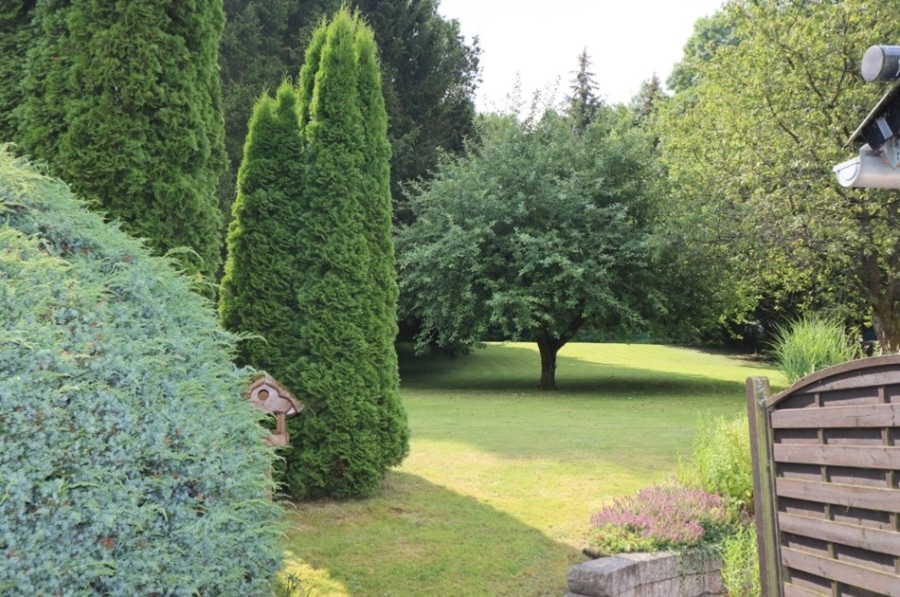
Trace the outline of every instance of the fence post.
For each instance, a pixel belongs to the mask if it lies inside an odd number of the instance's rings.
[[[746,390],[753,473],[754,506],[758,540],[762,597],[779,597],[782,593],[782,585],[780,576],[779,548],[773,474],[773,464],[771,448],[772,436],[766,402],[770,392],[769,379],[762,377],[751,377],[746,380]]]

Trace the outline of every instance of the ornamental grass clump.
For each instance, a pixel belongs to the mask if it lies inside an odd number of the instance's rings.
[[[849,339],[843,323],[835,317],[812,313],[805,315],[786,326],[777,326],[775,330],[776,334],[772,349],[773,357],[779,370],[783,373],[790,384],[802,378],[824,368],[852,360],[860,356],[859,347]]]
[[[675,485],[657,485],[639,491],[636,495],[618,499],[594,515],[591,520],[594,529],[591,536],[591,550],[599,553],[608,554],[641,551],[651,551],[689,548],[718,537],[729,524],[725,504],[720,497],[702,490],[686,488]]]

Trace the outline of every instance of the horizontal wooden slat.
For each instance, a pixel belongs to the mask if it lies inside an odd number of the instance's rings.
[[[772,427],[776,429],[783,428],[844,428],[867,427],[897,427],[900,423],[900,404],[879,404],[873,405],[792,409],[784,409],[776,410],[771,413],[771,419]]]
[[[778,513],[779,528],[781,531],[821,540],[892,555],[900,557],[900,533],[892,531],[877,529],[854,524],[844,523],[785,513]]]
[[[900,597],[900,576],[882,571],[807,553],[792,548],[782,547],[781,551],[783,564],[790,568],[849,585],[855,587],[877,592],[888,597]]]
[[[870,446],[818,445],[792,444],[773,444],[773,457],[776,462],[854,467],[890,470],[900,470],[900,447]]]
[[[784,597],[832,597],[832,592],[824,593],[815,591],[784,582],[783,587]]]
[[[900,513],[900,490],[894,489],[809,481],[793,479],[777,478],[776,483],[776,495],[821,503],[883,511],[888,512]]]

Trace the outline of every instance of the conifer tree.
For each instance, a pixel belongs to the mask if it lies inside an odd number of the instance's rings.
[[[574,72],[574,78],[570,86],[572,95],[567,97],[569,104],[569,115],[574,118],[580,130],[584,130],[591,121],[601,103],[595,92],[596,84],[594,73],[590,71],[591,59],[585,47],[578,57],[578,70]]]
[[[33,14],[36,37],[27,58],[18,142],[30,153],[48,164],[52,173],[68,181],[75,192],[121,223],[126,231],[145,239],[158,254],[186,247],[197,255],[182,254],[185,269],[212,277],[219,263],[221,217],[214,191],[224,164],[223,123],[216,53],[224,22],[221,0],[178,3],[143,0],[103,4],[89,0],[48,0],[37,3]]]
[[[286,456],[284,482],[294,496],[329,495],[339,497],[365,494],[374,490],[389,466],[398,464],[408,451],[408,428],[399,398],[396,354],[393,344],[396,327],[396,285],[393,275],[393,252],[390,236],[389,151],[373,35],[358,17],[343,9],[314,35],[300,78],[302,136],[305,144],[302,226],[297,237],[297,266],[303,275],[298,289],[299,347],[291,378],[283,380],[306,403],[307,411],[289,422],[293,446]]]
[[[0,63],[0,143],[16,141],[18,133],[18,121],[15,111],[23,100],[22,79],[25,72],[25,59],[29,48],[34,39],[32,22],[35,0],[28,0],[24,2],[8,2],[0,5],[0,56],[4,56]]]
[[[299,201],[301,162],[301,143],[297,119],[297,96],[291,84],[286,81],[277,90],[275,100],[266,93],[258,99],[249,126],[249,131],[239,172],[237,197],[232,207],[233,216],[227,238],[228,253],[219,298],[220,321],[226,329],[252,335],[240,343],[237,358],[238,364],[264,369],[279,379],[286,379],[288,367],[296,349],[297,310],[296,291],[301,272],[295,265],[295,241],[303,208]]]
[[[366,174],[363,203],[370,260],[368,270],[375,300],[369,304],[373,311],[372,324],[368,330],[371,336],[370,347],[380,379],[378,389],[379,408],[382,419],[380,443],[388,466],[398,466],[407,455],[409,430],[399,397],[399,380],[395,342],[398,333],[397,316],[398,293],[392,236],[392,218],[390,182],[390,163],[391,151],[387,130],[387,118],[378,63],[376,59],[377,49],[372,30],[366,27],[357,27],[357,48],[359,59],[359,87],[363,124],[365,157],[364,168]]]
[[[389,116],[389,138],[392,148],[391,183],[397,218],[408,216],[404,198],[399,191],[403,182],[430,177],[441,152],[461,153],[465,138],[474,136],[474,97],[479,78],[479,48],[477,39],[467,42],[460,32],[459,23],[440,14],[437,0],[350,0],[346,5],[358,10],[375,33],[378,45],[385,105]],[[233,168],[237,169],[253,101],[264,86],[275,87],[284,75],[296,73],[304,61],[304,50],[322,18],[335,12],[344,0],[265,0],[225,0],[227,23],[220,54],[226,125],[226,145]],[[220,188],[220,203],[226,207],[233,198],[234,176],[234,172],[223,178]]]

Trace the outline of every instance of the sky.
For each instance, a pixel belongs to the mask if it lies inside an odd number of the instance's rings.
[[[469,43],[475,35],[480,39],[482,78],[476,97],[476,108],[480,111],[504,108],[518,77],[525,100],[535,91],[555,91],[557,100],[566,95],[581,51],[586,48],[592,62],[591,67],[600,94],[609,103],[627,103],[639,90],[642,82],[650,79],[654,72],[664,83],[675,63],[681,60],[683,47],[691,34],[696,20],[714,13],[722,4],[720,0],[440,0],[439,13],[446,18],[459,20],[462,33]]]

